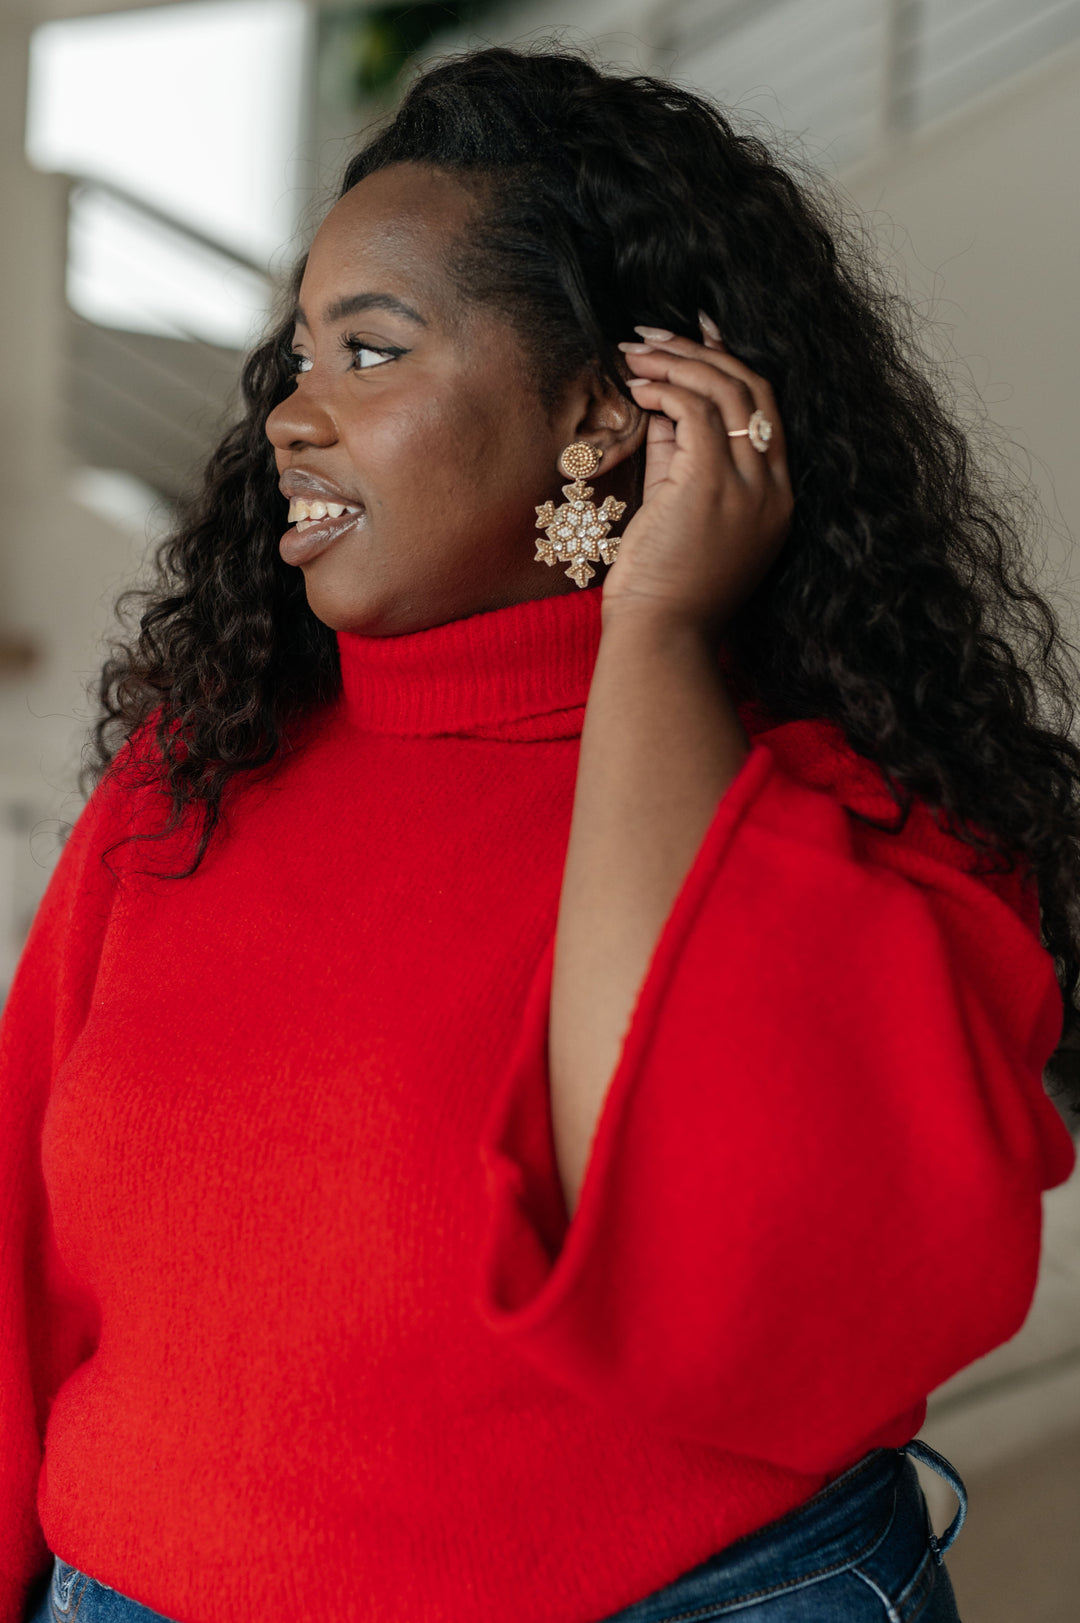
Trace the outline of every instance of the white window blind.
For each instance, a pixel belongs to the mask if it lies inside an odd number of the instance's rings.
[[[671,32],[679,57],[674,67],[680,77],[691,79],[725,105],[753,114],[805,138],[812,155],[841,165],[862,154],[877,121],[881,73],[880,0],[780,0],[748,10],[741,8],[715,20],[711,29],[699,0],[687,0],[699,15],[690,12]]]
[[[842,167],[863,157],[892,132],[918,127],[953,109],[1080,38],[1080,0],[752,0],[676,0],[665,9],[658,44],[670,57],[673,76],[701,88],[727,106],[763,116],[773,124],[803,139],[812,160]]]
[[[896,66],[908,122],[916,126],[935,118],[1080,37],[1080,0],[901,0],[901,34],[905,41]]]

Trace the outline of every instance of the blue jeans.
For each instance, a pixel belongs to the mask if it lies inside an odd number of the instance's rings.
[[[608,1618],[603,1623],[701,1623],[732,1615],[749,1623],[960,1623],[943,1557],[961,1529],[968,1505],[965,1487],[949,1461],[915,1439],[900,1450],[875,1449],[799,1509],[731,1545],[663,1587]],[[26,1623],[151,1623],[164,1623],[160,1615],[55,1558],[50,1586]],[[951,1484],[959,1500],[959,1510],[940,1541],[933,1534],[917,1473],[907,1456],[918,1457]]]
[[[669,1584],[603,1621],[609,1623],[707,1623],[710,1619],[732,1617],[740,1623],[916,1623],[961,1623],[943,1556],[961,1529],[967,1510],[966,1487],[950,1463],[927,1445],[914,1439],[901,1449],[874,1449],[800,1508],[739,1540]],[[959,1509],[940,1541],[934,1535],[917,1473],[908,1455],[922,1460],[954,1488]]]

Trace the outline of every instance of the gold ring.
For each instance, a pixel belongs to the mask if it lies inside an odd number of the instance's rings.
[[[764,453],[767,449],[773,433],[773,425],[760,409],[753,413],[746,429],[727,431],[729,437],[749,437],[751,445],[758,451]]]

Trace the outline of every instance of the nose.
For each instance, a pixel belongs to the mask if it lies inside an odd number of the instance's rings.
[[[286,451],[305,445],[329,446],[336,442],[337,434],[333,418],[312,389],[299,381],[291,392],[270,410],[264,425],[266,435],[276,450]]]

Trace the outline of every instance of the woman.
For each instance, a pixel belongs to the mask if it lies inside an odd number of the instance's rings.
[[[231,1623],[242,1617],[577,1622],[744,1614],[755,1619],[956,1618],[941,1542],[930,1531],[910,1452],[964,1488],[947,1462],[913,1442],[930,1389],[1020,1327],[1036,1280],[1041,1191],[1068,1176],[1074,1152],[1041,1075],[1074,1011],[1078,756],[1064,725],[1039,719],[1032,676],[1068,707],[1049,611],[1025,583],[1014,532],[973,483],[964,442],[895,334],[897,315],[769,152],[696,97],[655,80],[606,77],[577,55],[488,50],[436,65],[356,159],[294,280],[286,319],[246,363],[244,419],[223,438],[129,648],[116,649],[102,676],[98,779],[35,922],[5,1019],[8,1284],[3,1616]]]

